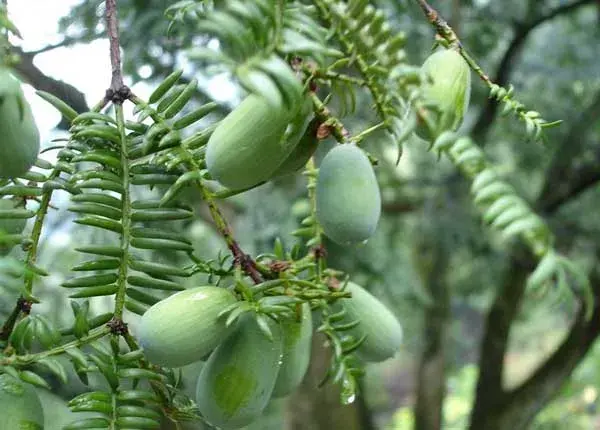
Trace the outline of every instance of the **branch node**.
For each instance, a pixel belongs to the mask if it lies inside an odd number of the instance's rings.
[[[127,323],[123,322],[123,320],[116,317],[112,319],[106,324],[109,328],[111,332],[111,334],[115,335],[124,336],[128,334],[128,327]]]

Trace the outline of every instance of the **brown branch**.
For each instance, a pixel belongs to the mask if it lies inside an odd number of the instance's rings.
[[[508,276],[492,305],[488,314],[479,363],[480,368],[475,405],[472,411],[470,428],[474,430],[484,428],[491,430],[509,428],[523,428],[529,421],[545,404],[564,382],[576,365],[587,352],[593,341],[600,332],[598,301],[600,297],[600,277],[597,273],[592,281],[596,301],[594,314],[589,322],[583,321],[583,312],[579,315],[568,336],[559,349],[521,386],[509,392],[504,391],[502,387],[502,379],[509,332],[525,291],[527,277],[536,262],[532,255],[518,256],[513,253],[512,262],[508,271]],[[540,195],[537,206],[549,216],[590,186],[600,181],[600,149],[596,151],[597,162],[588,162],[582,167],[574,168],[577,173],[566,177],[559,176],[557,180],[564,181],[564,187],[558,187]],[[558,174],[551,167],[546,175],[548,184]],[[563,146],[573,144],[569,133]]]
[[[506,277],[487,315],[486,324],[479,361],[479,375],[477,383],[475,400],[470,419],[470,426],[472,430],[488,428],[489,422],[496,418],[492,411],[496,412],[500,410],[506,396],[502,384],[504,369],[504,358],[506,354],[510,329],[515,318],[526,288],[526,281],[529,273],[535,265],[535,258],[530,254],[523,258],[515,255],[510,260],[509,269],[506,273]]]
[[[592,3],[593,0],[577,0],[572,3],[561,6],[554,9],[549,12],[534,19],[527,23],[523,23],[515,25],[515,34],[510,44],[500,62],[493,80],[497,85],[506,86],[515,63],[515,59],[532,31],[542,24],[555,18],[575,10],[581,6]],[[498,102],[494,99],[489,99],[482,112],[479,116],[470,134],[477,141],[484,145],[487,134],[490,129],[499,107]]]
[[[423,286],[427,291],[432,300],[430,305],[426,307],[424,312],[423,345],[417,374],[418,382],[414,409],[415,429],[424,430],[441,429],[443,424],[443,404],[446,393],[446,360],[450,311],[450,295],[446,277],[448,270],[449,257],[439,237],[433,232],[423,232],[415,250],[416,265],[419,269],[419,273]]]
[[[252,280],[256,284],[260,284],[263,280],[257,264],[250,256],[243,251],[233,236],[229,224],[214,201],[212,195],[205,186],[199,183],[199,189],[203,198],[207,204],[211,215],[217,229],[225,241],[234,258],[234,264],[238,265]]]
[[[34,55],[30,53],[24,52],[19,48],[13,46],[12,50],[14,54],[18,55],[20,61],[12,67],[22,80],[32,85],[35,89],[47,92],[59,98],[69,104],[73,109],[79,113],[87,112],[89,109],[84,94],[73,86],[63,81],[52,78],[44,74],[33,62]],[[69,126],[69,121],[63,118],[58,127],[66,130]]]
[[[38,49],[30,51],[27,51],[27,54],[33,56],[51,51],[59,48],[68,47],[81,43],[91,42],[101,37],[105,36],[105,32],[103,31],[89,36],[73,37],[66,36],[59,42],[52,44],[50,44]]]
[[[566,338],[552,355],[523,383],[517,388],[509,393],[504,414],[510,421],[504,425],[501,420],[498,428],[516,428],[525,428],[544,405],[554,397],[581,360],[589,350],[600,333],[600,303],[596,301],[593,314],[589,321],[586,321],[584,308],[579,312]],[[600,297],[600,280],[598,276],[594,276],[592,282],[595,297]]]
[[[543,212],[554,212],[565,203],[600,181],[600,147],[586,151],[585,147],[587,143],[585,135],[595,123],[595,119],[600,116],[600,91],[598,91],[592,101],[582,112],[579,117],[572,125],[568,133],[553,157],[550,165],[545,176],[546,180],[540,194],[538,207]],[[581,162],[576,162],[575,158],[582,158]]]
[[[106,25],[108,34],[110,49],[110,55],[112,74],[111,84],[110,89],[115,93],[121,91],[124,86],[122,73],[120,52],[119,31],[116,0],[106,0]]]
[[[32,302],[27,300],[22,297],[19,297],[13,310],[3,325],[0,331],[0,340],[4,341],[8,340],[18,320],[22,311],[25,315],[30,313]]]

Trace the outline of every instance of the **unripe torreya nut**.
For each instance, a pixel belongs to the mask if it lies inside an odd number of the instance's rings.
[[[167,367],[180,367],[201,360],[233,332],[233,327],[226,327],[225,318],[217,316],[223,309],[237,301],[234,295],[226,289],[212,286],[203,286],[179,292],[155,304],[145,312],[141,319],[139,331],[139,340],[149,361],[155,364]]]
[[[300,140],[290,154],[278,168],[273,176],[275,177],[279,177],[292,174],[304,167],[315,152],[319,143],[316,134],[319,122],[315,117],[309,124]]]
[[[32,167],[36,160],[40,149],[40,135],[29,104],[25,98],[19,82],[12,77],[8,69],[0,67],[0,178],[13,178],[24,174]]]
[[[460,53],[453,49],[442,49],[429,56],[423,64],[421,69],[425,76],[431,79],[424,82],[422,87],[424,104],[435,106],[435,108],[425,108],[420,111],[421,116],[416,132],[424,140],[434,140],[443,132],[449,130],[456,131],[462,123],[469,105],[471,88],[471,76],[469,66]],[[425,123],[425,118],[433,128],[432,130]]]
[[[356,340],[366,335],[365,340],[355,353],[358,357],[369,362],[380,362],[393,357],[399,350],[401,346],[403,335],[402,327],[393,313],[380,301],[365,289],[355,283],[349,282],[345,290],[352,293],[352,297],[341,299],[341,304],[347,313],[343,322],[361,321],[358,325],[348,332]]]
[[[233,111],[222,120],[209,139],[206,150],[206,160],[207,168],[212,177],[223,185],[232,189],[241,189],[248,188],[270,179],[276,170],[290,154],[302,136],[308,123],[304,110],[299,107],[297,112],[290,112],[281,108],[277,109],[262,97],[252,94],[244,99]]]
[[[273,393],[273,397],[281,397],[287,395],[297,388],[302,381],[307,371],[310,361],[313,325],[311,309],[309,303],[304,303],[300,308],[300,313],[292,318],[283,319],[281,322],[283,342],[283,349],[282,362]]]
[[[44,427],[44,415],[41,402],[33,387],[7,374],[1,374],[0,379],[0,430],[42,430]]]
[[[274,340],[268,339],[258,326],[253,316],[247,314],[239,319],[236,330],[230,337],[217,347],[201,370],[196,386],[196,400],[199,411],[208,423],[224,430],[238,429],[256,420],[263,412],[270,400],[276,381],[282,356],[282,339],[279,325],[271,320],[269,324]]]
[[[368,158],[362,150],[353,144],[343,144],[332,149],[325,157],[319,169],[316,188],[316,213],[318,222],[322,227],[325,235],[335,242],[342,245],[357,243],[364,241],[371,237],[375,232],[381,212],[381,200],[380,191],[374,171]]]
[[[22,233],[26,225],[27,220],[24,218],[0,218],[0,235],[16,235]],[[0,200],[0,210],[13,210],[19,206],[18,202],[12,199],[5,198]],[[7,255],[14,247],[14,245],[4,245],[0,244],[0,255]]]

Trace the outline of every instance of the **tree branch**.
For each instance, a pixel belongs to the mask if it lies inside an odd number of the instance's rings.
[[[88,43],[106,35],[104,31],[88,36],[74,37],[65,36],[62,41],[52,44],[50,44],[36,50],[31,51],[27,51],[27,54],[34,56],[51,51],[57,49],[65,47],[69,47],[75,45],[79,43]]]
[[[585,320],[585,309],[581,309],[576,318],[567,337],[553,354],[523,383],[510,393],[504,415],[510,418],[510,426],[500,426],[500,428],[515,428],[513,423],[519,423],[518,428],[525,428],[542,406],[552,399],[578,364],[588,351],[600,333],[600,303],[596,301],[594,307],[594,311],[589,321]],[[596,272],[592,283],[595,297],[600,297],[600,278]]]
[[[515,25],[515,34],[510,44],[500,62],[493,81],[500,86],[506,86],[510,75],[515,64],[515,60],[524,44],[531,32],[542,24],[555,18],[573,11],[582,6],[592,3],[595,0],[578,0],[569,4],[563,5],[552,10],[532,20],[528,23],[523,23]],[[486,136],[490,129],[499,107],[499,105],[495,99],[489,99],[486,104],[482,112],[479,116],[470,134],[475,141],[485,144]]]
[[[512,255],[506,277],[488,313],[479,362],[480,373],[477,383],[475,400],[470,419],[470,426],[472,430],[487,428],[489,422],[494,420],[495,416],[489,412],[499,411],[505,399],[505,393],[503,388],[504,359],[508,346],[510,329],[515,318],[526,288],[526,282],[528,275],[535,265],[535,259],[530,253],[525,258]]]
[[[19,47],[13,47],[12,52],[19,56],[20,61],[12,67],[22,80],[32,85],[35,89],[47,92],[59,98],[69,104],[73,109],[79,113],[87,112],[89,108],[83,93],[73,86],[65,82],[50,77],[44,74],[33,62],[34,54],[23,52]],[[69,126],[69,121],[63,118],[57,127],[66,130]]]
[[[510,417],[515,420],[527,422],[545,403],[540,397],[548,393],[547,384],[555,390],[566,379],[577,363],[587,351],[589,344],[569,352],[574,340],[582,332],[581,323],[576,323],[562,347],[547,360],[545,372],[541,367],[532,377],[537,381],[511,392],[505,392],[502,387],[502,379],[509,332],[525,290],[527,277],[534,265],[533,255],[516,256],[513,250],[513,255],[507,278],[492,305],[488,314],[485,334],[482,343],[480,361],[480,375],[478,380],[476,401],[471,416],[471,429],[487,428],[493,430],[492,425],[500,425],[501,417]],[[600,91],[592,102],[573,125],[553,159],[551,166],[547,171],[544,189],[538,198],[537,208],[548,216],[554,214],[563,205],[600,180],[600,147],[595,152],[594,157],[586,156],[586,164],[573,163],[573,158],[581,152],[583,136],[600,111]],[[590,325],[590,336],[596,338],[600,329]],[[600,297],[600,278],[596,282],[596,298]],[[514,422],[504,424],[499,429],[513,427]],[[514,394],[520,396],[520,400],[512,402]],[[565,371],[561,374],[559,364],[563,366]],[[595,314],[592,321],[598,318]]]
[[[117,9],[116,0],[106,0],[106,26],[108,34],[110,50],[110,55],[112,72],[111,89],[115,93],[120,91],[124,85],[123,80],[121,64],[119,33]]]
[[[585,151],[586,140],[584,138],[589,128],[595,124],[595,120],[600,114],[600,91],[598,91],[592,101],[573,124],[562,143],[554,155],[546,174],[546,179],[539,198],[538,209],[543,212],[554,212],[567,201],[579,194],[600,180],[600,146],[594,150]],[[573,162],[577,156],[583,158],[582,162]]]
[[[450,294],[446,279],[449,261],[447,252],[441,243],[441,238],[434,233],[424,233],[421,237],[416,249],[415,255],[423,285],[432,299],[432,304],[425,309],[423,337],[423,345],[419,362],[416,400],[414,408],[415,428],[421,430],[437,430],[443,427],[443,404],[446,393],[446,371],[447,337],[450,313]]]

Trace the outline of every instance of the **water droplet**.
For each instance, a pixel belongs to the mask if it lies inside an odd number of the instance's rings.
[[[352,375],[346,374],[343,379],[342,384],[342,389],[340,395],[341,400],[342,404],[346,405],[350,404],[354,402],[356,397],[356,384],[354,379]]]

